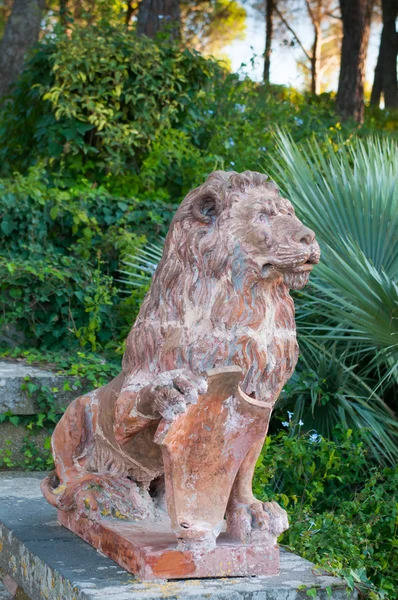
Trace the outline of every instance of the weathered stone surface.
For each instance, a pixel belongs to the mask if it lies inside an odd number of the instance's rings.
[[[356,594],[348,596],[343,582],[336,578],[317,573],[311,563],[285,551],[281,550],[281,570],[279,575],[267,577],[233,578],[143,583],[138,582],[131,575],[70,532],[56,523],[56,510],[47,504],[42,497],[39,486],[43,473],[0,473],[0,567],[11,576],[32,600],[155,600],[309,600],[305,590],[316,588],[318,600],[339,600],[356,599]],[[327,588],[331,589],[331,596],[328,595]]]
[[[11,576],[7,574],[4,574],[4,576],[2,576],[3,585],[6,591],[13,597],[16,595],[19,586]]]
[[[39,407],[32,397],[28,396],[25,391],[21,390],[21,386],[24,382],[24,378],[28,376],[35,379],[42,385],[59,389],[56,393],[56,405],[61,413],[77,394],[77,386],[71,391],[63,391],[63,384],[67,380],[73,388],[73,379],[69,377],[62,377],[50,371],[41,369],[23,364],[23,363],[11,361],[0,361],[0,414],[9,411],[16,415],[32,415],[40,412]]]
[[[12,600],[12,596],[11,595],[5,587],[0,580],[0,600]],[[1,578],[1,574],[0,576]]]

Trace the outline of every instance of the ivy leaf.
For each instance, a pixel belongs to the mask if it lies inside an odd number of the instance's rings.
[[[11,216],[6,214],[1,221],[1,228],[4,234],[8,235],[16,228],[16,224],[14,220],[13,220]]]

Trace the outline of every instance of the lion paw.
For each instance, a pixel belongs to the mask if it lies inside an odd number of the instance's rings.
[[[284,531],[288,528],[288,520],[286,511],[281,508],[276,502],[261,502],[257,500],[250,504],[242,504],[236,503],[227,513],[227,531],[234,537],[240,539],[243,543],[256,542],[260,542],[271,536],[276,538]]]
[[[270,502],[263,502],[263,510],[268,514],[269,518],[269,528],[271,533],[277,537],[281,535],[285,531],[289,528],[289,524],[287,512],[274,501]]]
[[[207,389],[207,382],[203,377],[197,376],[187,370],[179,369],[161,373],[147,389],[147,394],[153,397],[153,402],[156,407],[159,414],[168,421],[171,421],[178,415],[185,412],[190,404],[195,404],[198,400],[199,395],[206,393]]]
[[[76,478],[67,485],[59,486],[58,493],[56,489],[53,494],[58,494],[57,501],[57,507],[64,511],[75,510],[79,517],[96,521],[103,517],[109,516],[121,519],[140,520],[153,514],[153,503],[146,489],[141,488],[134,482],[124,477],[102,474],[87,473],[80,478]]]

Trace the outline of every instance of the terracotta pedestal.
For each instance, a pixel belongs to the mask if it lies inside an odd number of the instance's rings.
[[[165,520],[157,523],[123,523],[116,519],[104,519],[98,522],[93,522],[86,519],[76,519],[73,512],[58,511],[59,522],[127,570],[143,580],[249,576],[258,575],[276,575],[279,571],[279,549],[277,545],[261,544],[262,543],[246,545],[232,539],[226,532],[222,532],[218,538],[216,547],[209,552],[205,549],[194,552],[189,550],[183,551],[178,550],[176,536],[171,530],[170,523]]]

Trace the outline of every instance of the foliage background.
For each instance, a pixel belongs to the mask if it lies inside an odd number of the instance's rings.
[[[76,24],[69,36],[57,31],[37,46],[11,96],[0,108],[0,322],[3,356],[47,365],[75,377],[84,391],[110,379],[119,368],[125,338],[139,308],[147,285],[126,289],[121,272],[125,260],[136,260],[149,243],[159,244],[182,197],[214,169],[259,170],[272,173],[326,246],[330,247],[310,289],[296,296],[303,358],[286,390],[272,425],[272,436],[259,462],[255,485],[259,498],[276,498],[289,509],[293,525],[282,541],[291,548],[339,573],[369,596],[396,598],[397,547],[396,398],[396,348],[388,336],[396,326],[396,246],[387,224],[396,220],[396,143],[357,142],[366,135],[396,139],[397,114],[368,109],[364,125],[341,124],[333,112],[333,97],[325,94],[315,97],[282,87],[260,85],[226,72],[215,59],[206,59],[195,52],[141,38],[106,21],[84,28]],[[27,380],[26,391],[39,399],[42,412],[34,417],[18,418],[11,414],[0,415],[0,420],[26,427],[28,433],[44,427],[50,432],[60,415],[54,413],[53,392]],[[369,245],[380,238],[378,226],[372,227],[372,219],[384,200],[392,211],[383,231],[383,259],[376,262],[380,246],[358,245],[358,214]],[[38,448],[26,437],[24,468],[49,468],[49,447]],[[329,230],[336,210],[347,217],[344,227]],[[13,466],[6,448],[2,449],[3,466]],[[275,135],[276,126],[289,131],[291,138]],[[287,409],[295,413],[297,421],[286,421]],[[365,204],[376,196],[380,204]],[[355,198],[357,213],[350,213]]]

